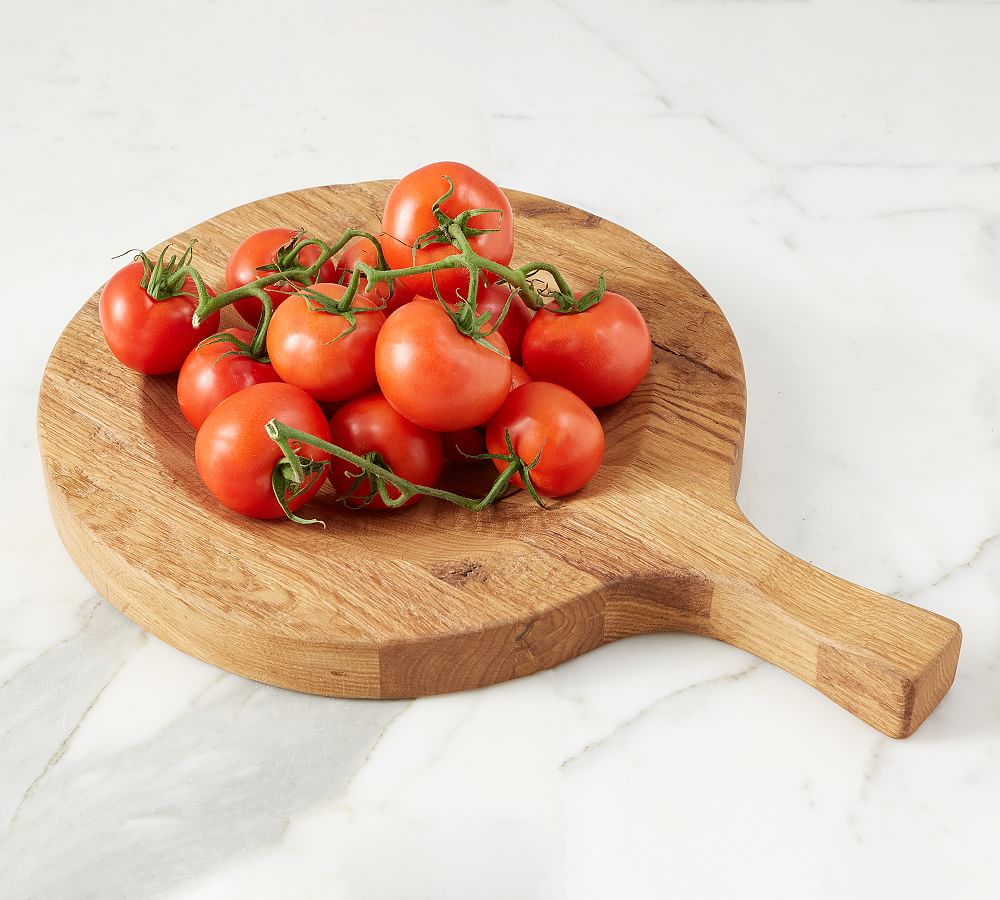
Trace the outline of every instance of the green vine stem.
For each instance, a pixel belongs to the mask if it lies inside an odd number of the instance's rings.
[[[482,498],[470,498],[445,490],[415,484],[397,475],[379,462],[374,455],[358,455],[330,442],[272,419],[264,426],[268,435],[282,451],[283,459],[275,468],[272,482],[276,497],[290,519],[305,524],[313,524],[319,520],[302,520],[287,508],[286,494],[290,489],[295,495],[311,483],[316,463],[298,456],[293,444],[309,446],[326,452],[354,466],[361,472],[373,478],[378,495],[386,506],[392,508],[401,507],[415,496],[420,495],[437,498],[472,511],[481,511],[505,496],[513,477],[519,474],[528,493],[542,507],[546,506],[532,483],[530,472],[538,462],[541,452],[530,462],[522,461],[514,451],[509,435],[507,439],[508,454],[482,454],[474,458],[505,460],[506,464],[489,490]],[[390,497],[387,490],[388,484],[400,492],[398,497]],[[356,481],[348,494],[338,500],[350,500]]]

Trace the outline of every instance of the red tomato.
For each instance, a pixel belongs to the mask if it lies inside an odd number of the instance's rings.
[[[217,332],[220,313],[211,314],[197,329],[192,324],[192,318],[198,303],[195,283],[186,278],[179,295],[164,300],[154,300],[141,285],[144,272],[143,263],[136,261],[124,267],[109,280],[101,294],[99,304],[100,322],[109,347],[115,356],[125,365],[143,374],[162,374],[175,372],[180,368],[189,352],[202,340]]]
[[[504,433],[509,432],[516,455],[529,464],[541,452],[538,463],[530,472],[532,483],[540,494],[550,497],[558,497],[578,491],[593,477],[600,465],[605,445],[603,429],[595,414],[583,401],[566,389],[552,383],[532,382],[511,392],[501,408],[487,425],[486,442],[489,453],[504,454],[508,452]],[[502,472],[506,465],[502,460],[494,460],[497,469]],[[514,476],[513,483],[523,488],[522,478]]]
[[[334,280],[338,283],[347,284],[355,264],[359,260],[376,269],[378,262],[377,254],[370,241],[365,238],[359,237],[347,243],[336,265],[336,276]],[[414,298],[413,292],[397,278],[390,295],[389,283],[384,282],[377,284],[374,290],[367,292],[367,281],[363,277],[360,282],[360,288],[387,305],[384,310],[386,316]],[[385,237],[380,235],[380,239]]]
[[[414,424],[395,411],[380,393],[376,392],[349,401],[330,419],[331,442],[358,455],[375,452],[381,456],[384,464],[395,474],[415,484],[429,487],[434,485],[443,467],[442,441],[439,435]],[[351,491],[351,484],[361,472],[349,463],[336,459],[331,463],[330,480],[339,497],[350,496],[360,502],[372,491],[366,478]],[[363,508],[384,511],[387,507],[377,495]],[[387,492],[392,499],[400,496],[399,490],[387,484]],[[407,507],[419,499],[419,494],[406,502]]]
[[[522,385],[530,382],[533,380],[526,370],[522,366],[512,362],[511,367],[511,392]]]
[[[522,343],[525,332],[533,317],[534,313],[516,293],[511,297],[511,289],[506,283],[499,283],[480,288],[477,293],[476,304],[478,313],[491,312],[491,317],[487,324],[490,328],[510,297],[510,304],[506,315],[498,330],[508,346],[511,358],[515,363],[520,362],[522,357]]]
[[[580,313],[555,313],[548,307],[539,311],[526,330],[522,350],[525,367],[534,379],[559,384],[571,390],[592,407],[601,407],[621,400],[630,394],[645,376],[650,364],[652,347],[649,332],[642,315],[632,302],[619,294],[605,292],[600,302]]]
[[[499,209],[502,213],[488,213],[470,219],[469,226],[473,228],[496,228],[500,230],[472,237],[469,244],[479,255],[504,265],[510,262],[513,250],[513,217],[509,202],[498,186],[470,167],[454,162],[438,162],[409,173],[396,184],[386,201],[382,222],[385,238],[382,242],[383,252],[390,267],[398,269],[427,264],[456,253],[451,243],[430,245],[413,253],[413,244],[425,233],[439,226],[432,212],[432,204],[448,190],[447,177],[454,183],[454,193],[441,207],[450,217],[475,208]],[[434,279],[443,298],[448,302],[457,299],[455,292],[468,290],[468,272],[463,267],[434,273]],[[403,278],[415,294],[436,298],[431,273]]]
[[[479,428],[471,428],[459,431],[446,433],[441,435],[445,458],[452,462],[465,463],[476,462],[477,460],[470,458],[485,452],[485,439],[484,432]]]
[[[301,387],[319,401],[342,401],[369,391],[375,387],[375,352],[376,338],[386,319],[383,313],[377,309],[378,301],[359,292],[352,303],[355,308],[365,307],[373,311],[355,313],[356,328],[347,335],[350,325],[347,317],[313,308],[316,302],[303,293],[292,295],[275,312],[269,325],[267,337],[267,351],[272,364],[283,381]],[[341,298],[346,290],[345,286],[333,284],[316,284],[311,289],[335,300]]]
[[[258,270],[264,266],[274,264],[277,252],[297,236],[299,231],[287,228],[271,228],[254,233],[244,240],[234,251],[228,262],[225,277],[226,291],[245,285],[271,273]],[[234,305],[242,317],[255,328],[259,323],[263,308],[261,301],[253,297],[236,300]],[[294,281],[280,281],[264,289],[275,309],[302,285]],[[314,264],[321,254],[320,248],[310,244],[297,254],[297,263],[305,268]],[[320,267],[315,282],[331,282],[335,280],[335,267],[332,261],[327,261]]]
[[[283,456],[277,445],[267,436],[264,426],[272,418],[324,440],[329,440],[329,425],[317,403],[300,388],[279,382],[271,382],[252,386],[226,398],[210,413],[197,434],[195,452],[197,469],[206,486],[217,499],[230,509],[251,517],[265,519],[279,518],[284,515],[272,489],[272,472]],[[326,470],[314,474],[306,489],[287,502],[292,511],[299,510],[318,490],[326,476]],[[329,454],[308,446],[302,446],[298,453],[301,457],[319,461],[328,460]]]
[[[183,415],[195,429],[199,429],[209,414],[222,400],[238,391],[258,383],[278,381],[279,377],[270,364],[257,361],[228,341],[220,340],[203,343],[192,349],[181,368],[177,383],[178,402]],[[247,329],[231,328],[223,332],[234,336],[247,345],[253,340],[254,332]]]
[[[440,432],[463,430],[484,423],[499,408],[510,389],[511,365],[503,338],[496,332],[486,339],[500,354],[458,332],[446,311],[437,303],[414,302],[402,307],[387,319],[378,337],[375,353],[375,365],[378,382],[386,399],[403,416],[427,429]]]

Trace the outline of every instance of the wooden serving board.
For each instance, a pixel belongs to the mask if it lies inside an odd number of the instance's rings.
[[[349,513],[322,494],[309,509],[329,524],[326,530],[243,518],[220,507],[201,485],[193,461],[194,434],[177,408],[173,378],[139,376],[116,362],[103,341],[94,294],[63,332],[49,360],[41,387],[38,428],[52,514],[66,548],[94,587],[142,627],[181,650],[237,674],[295,690],[342,697],[403,698],[478,687],[539,671],[622,637],[664,630],[693,631],[741,647],[801,678],[886,735],[910,735],[946,693],[954,678],[962,634],[955,622],[835,578],[776,547],[749,524],[735,503],[745,419],[745,383],[739,347],[721,310],[701,286],[666,254],[621,227],[556,201],[509,190],[515,216],[515,260],[550,259],[577,285],[590,287],[603,269],[613,289],[633,298],[647,318],[655,347],[651,372],[631,397],[603,414],[608,447],[604,464],[592,484],[557,508],[541,511],[522,493],[479,515],[429,500],[396,514]],[[177,248],[197,238],[195,262],[211,284],[220,285],[227,256],[240,240],[257,229],[282,224],[332,238],[350,224],[374,229],[391,181],[322,187],[280,195],[231,210],[169,240]]]

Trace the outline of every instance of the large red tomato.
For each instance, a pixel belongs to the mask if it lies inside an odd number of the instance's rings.
[[[339,409],[330,422],[331,442],[360,456],[373,452],[380,455],[385,466],[395,474],[417,485],[432,487],[439,476],[443,465],[442,442],[439,434],[422,428],[406,419],[393,409],[381,394],[376,392],[351,400]],[[372,493],[368,480],[363,478],[351,489],[361,471],[341,460],[333,460],[329,480],[339,496],[352,498],[356,506]],[[379,496],[375,496],[364,508],[372,510],[383,510],[387,508]],[[400,496],[399,489],[387,484],[387,493],[392,499]],[[416,495],[403,505],[410,505],[420,498]]]
[[[355,295],[352,306],[360,311],[354,312],[355,328],[349,334],[350,322],[344,315],[323,311],[306,291],[290,296],[274,313],[267,333],[267,351],[272,364],[283,381],[301,387],[318,400],[328,402],[342,401],[369,391],[375,387],[375,340],[386,319],[376,300],[360,292]],[[338,301],[346,291],[346,286],[334,284],[317,284],[310,289]]]
[[[500,213],[486,213],[470,219],[469,226],[478,229],[498,229],[470,238],[470,245],[479,255],[504,265],[509,264],[513,250],[513,217],[509,201],[497,185],[470,167],[454,162],[438,162],[423,167],[407,175],[398,182],[387,199],[383,215],[383,252],[390,267],[397,269],[434,262],[457,252],[451,244],[434,244],[414,252],[414,243],[425,233],[440,226],[432,211],[433,203],[448,190],[448,177],[454,183],[454,193],[440,208],[448,215],[454,217],[464,211],[477,208],[498,209]],[[435,298],[434,281],[443,298],[449,302],[468,291],[468,272],[463,268],[435,272],[433,281],[430,273],[409,276],[404,279],[414,294]]]
[[[524,366],[535,380],[552,382],[568,388],[592,407],[600,407],[619,401],[632,392],[648,371],[652,349],[649,331],[641,314],[632,302],[618,294],[606,291],[599,302],[580,313],[556,313],[551,307],[539,310],[525,332],[522,348]]]
[[[228,396],[255,384],[281,380],[270,364],[256,360],[228,340],[211,340],[192,349],[181,368],[177,382],[178,401],[182,414],[197,431],[215,407]],[[254,332],[247,329],[231,328],[222,332],[234,336],[247,346],[253,340]]]
[[[531,463],[540,452],[539,461],[530,473],[532,483],[540,494],[550,497],[559,497],[579,490],[593,477],[600,465],[604,453],[605,441],[602,426],[593,411],[573,393],[557,385],[543,382],[531,382],[512,391],[503,405],[487,426],[486,443],[489,453],[504,454],[508,452],[505,435],[509,432],[515,454],[526,463]],[[507,465],[501,460],[494,460],[497,470],[502,471]],[[523,488],[522,478],[518,475],[511,481]]]
[[[266,435],[265,424],[273,418],[289,426],[329,441],[329,427],[326,418],[316,402],[300,388],[279,382],[257,384],[226,398],[210,413],[198,433],[195,445],[196,466],[203,482],[219,501],[232,510],[254,518],[279,518],[284,515],[272,489],[272,472],[284,457],[279,447]],[[291,511],[299,510],[318,490],[327,474],[325,470],[313,473],[306,489],[292,497],[286,496]],[[308,446],[302,446],[297,455],[316,461],[329,460],[329,454]]]
[[[154,299],[141,284],[144,274],[143,262],[137,261],[124,267],[110,279],[101,294],[99,304],[100,322],[109,347],[115,356],[125,365],[143,374],[162,374],[175,372],[180,368],[188,354],[199,342],[218,331],[220,313],[212,314],[196,328],[191,323],[198,302],[195,284],[190,278],[186,279],[176,296],[160,300]]]
[[[225,291],[240,287],[272,272],[262,271],[261,267],[275,264],[277,252],[297,237],[298,231],[287,228],[271,228],[254,233],[237,246],[229,260],[225,275]],[[263,308],[261,301],[254,297],[250,297],[235,301],[234,305],[239,313],[251,326],[256,327],[259,323]],[[280,281],[264,289],[275,309],[302,285],[294,281]],[[297,254],[296,261],[299,266],[308,267],[315,263],[321,253],[318,247],[310,244]],[[314,281],[319,282],[331,282],[335,280],[335,267],[333,262],[328,260],[320,268]]]
[[[429,430],[441,432],[458,431],[481,424],[496,412],[511,388],[511,366],[503,338],[496,332],[486,339],[497,352],[460,333],[440,303],[415,302],[403,306],[387,319],[378,337],[375,354],[375,367],[379,385],[388,402],[404,417]]]

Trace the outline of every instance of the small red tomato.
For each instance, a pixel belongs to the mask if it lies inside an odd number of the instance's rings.
[[[110,279],[101,293],[99,304],[100,322],[109,347],[115,356],[128,367],[145,374],[163,374],[175,372],[180,368],[189,352],[201,341],[218,331],[220,313],[212,314],[196,328],[192,324],[192,318],[198,303],[195,283],[189,278],[184,281],[177,295],[161,300],[154,299],[141,284],[144,274],[144,265],[138,261],[125,266]]]
[[[283,381],[301,387],[317,400],[327,402],[343,401],[371,390],[375,387],[375,349],[377,336],[386,320],[377,300],[358,292],[353,301],[355,324],[353,331],[346,316],[325,311],[304,291],[289,297],[274,313],[267,332],[267,349],[272,365]],[[309,289],[337,301],[345,294],[345,286],[333,284],[318,284]]]
[[[348,283],[355,264],[359,260],[373,268],[377,267],[378,259],[374,246],[367,238],[359,237],[347,243],[337,263],[335,281],[344,285]],[[374,290],[368,291],[366,279],[362,278],[359,285],[362,290],[386,305],[384,311],[387,316],[400,307],[414,298],[413,292],[399,278],[395,282],[390,295],[389,283],[384,282],[377,284]]]
[[[178,402],[182,413],[195,430],[199,429],[211,411],[226,397],[255,384],[281,380],[271,365],[254,359],[228,340],[213,340],[200,344],[192,349],[181,368],[177,383]],[[248,346],[255,333],[248,329],[230,328],[221,333],[232,335]]]
[[[209,491],[226,507],[250,517],[265,519],[279,518],[284,515],[272,489],[272,472],[284,457],[279,447],[266,435],[265,424],[272,419],[327,441],[330,437],[328,423],[317,403],[300,388],[279,382],[253,385],[226,398],[210,413],[197,434],[195,452],[198,472]],[[324,470],[313,474],[305,490],[292,497],[286,495],[290,509],[295,512],[318,491],[327,474]],[[329,453],[303,445],[297,452],[299,456],[318,461],[329,460]]]
[[[533,317],[534,313],[523,301],[518,294],[511,295],[511,288],[503,282],[480,288],[477,293],[476,304],[478,313],[491,312],[491,318],[487,323],[487,327],[491,327],[497,316],[503,309],[510,296],[510,303],[505,317],[498,330],[508,347],[512,361],[519,363],[522,357],[522,343],[525,332]]]
[[[254,233],[237,246],[229,260],[225,276],[225,286],[227,291],[240,287],[271,273],[267,271],[261,271],[261,267],[275,264],[278,251],[296,238],[299,232],[288,228],[271,228]],[[254,297],[250,297],[235,301],[234,305],[242,317],[254,328],[258,325],[263,309],[261,301]],[[279,281],[264,289],[275,309],[289,296],[303,286],[297,281]],[[320,248],[310,245],[301,250],[296,257],[297,264],[302,267],[308,267],[314,264],[321,254]],[[327,261],[320,268],[314,281],[319,282],[331,282],[335,280],[335,267],[332,261]]]
[[[511,386],[510,390],[512,391],[524,384],[530,383],[533,380],[527,371],[522,366],[512,362],[511,367]]]
[[[429,430],[441,432],[458,431],[484,423],[501,405],[510,388],[511,371],[505,343],[497,332],[486,338],[493,350],[459,332],[448,314],[439,303],[413,302],[402,307],[386,320],[377,340],[375,366],[379,385],[386,399],[404,417]]]
[[[470,238],[469,243],[478,254],[502,265],[509,264],[513,249],[513,217],[509,201],[501,189],[486,177],[468,166],[453,162],[438,162],[420,168],[400,179],[387,198],[382,220],[385,237],[382,241],[383,252],[390,267],[399,269],[433,262],[458,252],[450,243],[433,244],[414,251],[414,244],[425,233],[440,226],[431,207],[448,189],[448,178],[454,184],[454,192],[440,208],[451,217],[472,209],[494,209],[500,212],[485,213],[468,220],[470,228],[488,230]],[[420,296],[435,297],[434,282],[446,302],[456,301],[458,292],[465,294],[468,288],[468,271],[462,267],[432,273],[413,275],[404,279],[411,290]]]
[[[373,452],[380,455],[385,466],[395,474],[417,485],[428,487],[435,485],[443,466],[442,441],[438,434],[415,425],[396,412],[379,392],[349,400],[330,420],[331,442],[360,456]],[[349,463],[334,458],[330,471],[330,481],[339,497],[352,497],[359,505],[371,492],[368,479],[364,478],[351,489],[361,472]],[[363,507],[370,510],[383,510],[387,508],[380,497],[376,496]],[[401,491],[390,485],[386,485],[389,498],[398,498]],[[417,494],[403,505],[410,505],[420,498]]]
[[[441,435],[445,456],[449,461],[461,463],[478,462],[473,457],[485,452],[485,436],[482,428],[471,428],[459,431],[446,433]]]
[[[534,379],[559,384],[571,390],[592,407],[601,407],[621,400],[630,394],[641,381],[649,368],[652,348],[649,332],[642,315],[632,302],[619,294],[605,292],[600,302],[580,313],[556,313],[549,307],[539,311],[527,328],[522,347],[524,366]]]
[[[501,408],[487,425],[486,444],[490,453],[504,454],[508,452],[505,435],[509,432],[516,456],[530,464],[540,452],[538,463],[530,472],[532,483],[540,494],[550,497],[558,497],[578,491],[593,477],[600,465],[604,453],[605,441],[602,426],[593,411],[576,395],[558,385],[542,382],[532,382],[511,392]],[[497,469],[502,472],[506,466],[502,460],[494,460]],[[518,474],[512,481],[519,487],[524,487]]]

